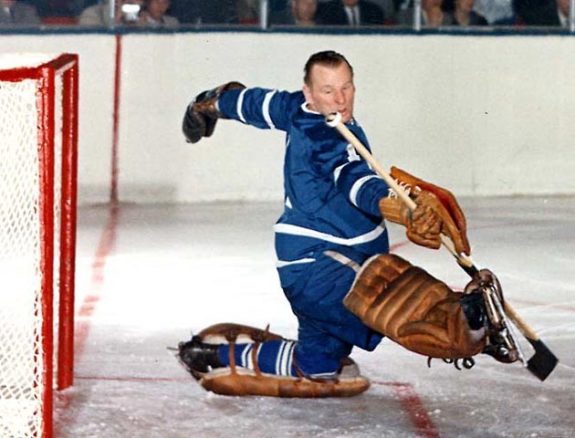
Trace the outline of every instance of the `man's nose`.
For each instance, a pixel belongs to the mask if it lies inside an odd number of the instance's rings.
[[[338,90],[336,91],[335,92],[335,99],[336,103],[341,104],[343,104],[345,101],[345,97],[344,93]]]

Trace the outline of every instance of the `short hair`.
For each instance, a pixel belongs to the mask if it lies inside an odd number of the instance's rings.
[[[351,65],[348,61],[343,55],[332,50],[318,52],[312,55],[311,56],[306,63],[304,69],[304,83],[309,86],[311,82],[311,70],[314,65],[321,65],[331,67],[337,67],[343,63],[345,63],[349,68],[353,78],[353,69]]]

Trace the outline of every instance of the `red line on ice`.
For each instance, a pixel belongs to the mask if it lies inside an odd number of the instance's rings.
[[[90,320],[100,299],[100,293],[104,280],[104,272],[107,258],[113,249],[115,245],[117,231],[118,213],[119,207],[115,204],[111,204],[108,220],[101,236],[97,250],[92,265],[92,281],[91,281],[93,292],[86,296],[78,312],[79,321],[76,326],[76,333],[75,346],[76,356],[79,357],[84,348],[89,331],[90,325]]]
[[[396,251],[398,249],[409,244],[411,242],[407,240],[406,240],[394,244],[390,246],[390,253],[392,253]]]
[[[119,207],[116,203],[112,203],[110,209],[108,219],[101,236],[99,242],[92,265],[92,276],[91,285],[93,292],[85,297],[83,302],[78,312],[75,330],[75,361],[77,362],[83,351],[89,333],[91,318],[100,299],[100,293],[104,280],[104,272],[107,258],[114,248],[116,240],[118,216]],[[72,414],[66,415],[73,402],[74,392],[60,391],[55,393],[58,403],[59,411],[62,419],[54,424],[54,432],[53,436],[59,436],[61,430],[65,430],[69,424],[73,421]]]
[[[155,377],[133,376],[75,376],[76,379],[83,380],[109,381],[128,382],[177,382],[190,381],[192,376],[186,377],[182,377],[178,378],[172,377],[161,377],[153,376]]]
[[[439,434],[433,422],[429,416],[422,400],[411,384],[399,382],[372,382],[375,384],[391,387],[394,391],[395,395],[399,398],[401,404],[408,414],[417,431],[417,435],[426,438],[439,438]]]

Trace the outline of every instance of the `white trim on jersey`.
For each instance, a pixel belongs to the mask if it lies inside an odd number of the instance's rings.
[[[304,259],[300,259],[292,261],[286,261],[278,260],[276,263],[276,267],[279,268],[284,268],[282,267],[298,264],[312,263],[316,261],[316,259],[314,258],[302,258]]]
[[[305,102],[301,105],[301,109],[305,112],[307,113],[320,115],[322,114],[318,112],[310,109],[307,102]]]
[[[347,162],[335,168],[333,172],[334,178],[334,183],[337,183],[338,180],[341,172],[345,166],[346,166],[351,163],[349,162]]]
[[[357,204],[357,196],[360,190],[365,183],[369,180],[375,178],[381,179],[379,176],[375,175],[367,175],[361,178],[360,178],[356,181],[354,183],[351,188],[349,195],[350,202],[355,206],[359,208]]]
[[[242,109],[243,105],[244,95],[248,89],[246,88],[239,93],[238,99],[236,103],[236,108],[239,119],[240,117],[241,122],[246,123],[246,121],[244,117]]]
[[[346,256],[338,252],[330,250],[326,250],[328,251],[324,251],[324,255],[328,256],[342,264],[348,266],[354,270],[355,272],[359,272],[361,268],[361,266],[356,262],[352,260]]]
[[[325,233],[291,224],[279,223],[273,226],[275,233],[286,234],[313,238],[342,245],[351,246],[369,242],[375,240],[384,232],[385,228],[384,221],[381,224],[377,226],[371,231],[362,235],[357,236],[353,238],[344,238],[335,236]]]
[[[271,100],[273,97],[276,92],[277,94],[277,90],[273,90],[273,91],[267,93],[265,96],[262,106],[262,114],[266,122],[270,128],[271,129],[275,129],[275,126],[271,118],[270,111],[269,112]]]

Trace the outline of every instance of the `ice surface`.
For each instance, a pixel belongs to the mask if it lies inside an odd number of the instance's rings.
[[[306,400],[224,397],[207,393],[182,369],[167,348],[210,324],[227,321],[263,327],[270,322],[272,330],[287,337],[296,337],[296,322],[280,289],[275,270],[272,228],[282,205],[269,203],[138,206],[121,205],[113,222],[108,207],[85,207],[79,211],[77,286],[77,357],[74,387],[58,395],[56,428],[60,437],[343,437],[572,437],[575,430],[574,409],[575,358],[572,349],[575,332],[575,199],[571,197],[531,198],[463,199],[475,261],[478,267],[489,267],[500,277],[507,298],[561,360],[555,372],[543,384],[518,364],[504,365],[482,355],[473,369],[461,371],[436,360],[428,370],[425,359],[386,340],[372,353],[354,349],[353,356],[373,385],[367,392],[355,398]],[[391,236],[397,252],[457,288],[462,288],[468,280],[447,252],[425,250],[406,242],[402,229],[391,226]]]

